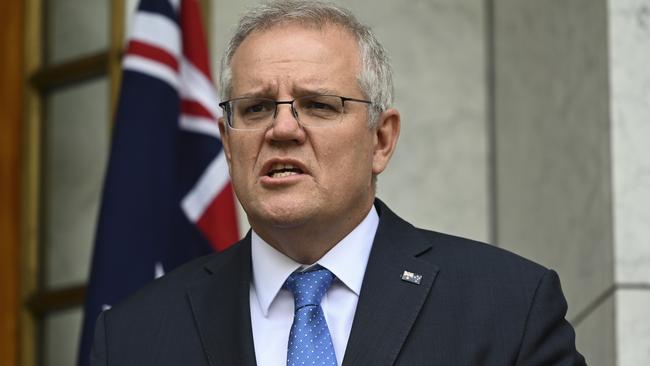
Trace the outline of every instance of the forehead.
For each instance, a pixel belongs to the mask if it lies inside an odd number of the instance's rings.
[[[327,87],[351,82],[356,84],[356,77],[360,69],[360,53],[356,39],[349,31],[337,25],[327,24],[320,26],[313,26],[296,23],[284,23],[253,32],[242,42],[233,55],[231,62],[233,92],[238,93],[237,89],[248,91],[252,88],[278,88],[284,84],[300,84],[296,86],[309,88],[312,84],[321,87]]]

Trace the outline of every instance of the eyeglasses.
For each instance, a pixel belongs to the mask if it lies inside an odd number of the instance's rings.
[[[277,101],[269,98],[247,97],[236,98],[220,103],[219,106],[223,109],[228,126],[233,129],[240,130],[258,130],[270,128],[277,115],[278,104],[287,104],[291,106],[292,115],[302,126],[319,127],[338,124],[342,119],[345,109],[345,102],[354,102],[372,104],[370,101],[352,98],[330,95],[310,95],[296,98],[289,101]]]

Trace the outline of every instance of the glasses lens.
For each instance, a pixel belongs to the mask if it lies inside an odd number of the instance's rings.
[[[297,98],[294,103],[297,113],[302,124],[312,126],[321,126],[336,123],[340,121],[343,110],[343,104],[341,98],[336,96],[318,95],[320,96],[308,96]]]
[[[242,129],[253,129],[264,128],[266,124],[272,121],[275,109],[275,103],[273,100],[260,98],[242,98],[231,101],[232,109],[232,119],[231,123],[233,128]]]

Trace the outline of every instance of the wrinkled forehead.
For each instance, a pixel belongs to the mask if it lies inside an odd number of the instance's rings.
[[[256,30],[248,34],[233,54],[230,67],[231,77],[230,86],[238,85],[246,79],[246,84],[251,83],[255,84],[260,78],[269,76],[267,71],[272,70],[288,79],[296,80],[305,78],[312,79],[332,79],[333,82],[344,78],[356,81],[361,65],[361,60],[358,43],[351,32],[337,24],[307,25],[300,22],[285,22]]]
[[[329,32],[338,33],[342,37],[349,37],[354,41],[357,46],[356,52],[360,55],[359,42],[357,35],[348,27],[342,24],[336,22],[328,21],[293,20],[289,19],[260,25],[245,35],[231,53],[229,62],[232,62],[232,60],[242,45],[252,38],[258,37],[262,34],[276,32],[284,30],[307,30],[320,32],[323,36]]]
[[[259,24],[239,40],[237,45],[231,54],[231,58],[242,43],[251,36],[258,34],[283,28],[298,28],[321,31],[336,30],[349,35],[358,42],[357,34],[352,30],[349,24],[346,24],[339,21],[324,18],[308,17],[309,18],[292,19],[294,18],[280,19],[274,19]]]

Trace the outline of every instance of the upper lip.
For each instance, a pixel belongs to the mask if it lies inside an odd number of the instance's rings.
[[[299,169],[304,175],[309,173],[305,165],[301,162],[295,159],[289,158],[273,158],[264,163],[261,170],[260,175],[265,176],[269,174],[273,170],[275,166],[288,166]]]

